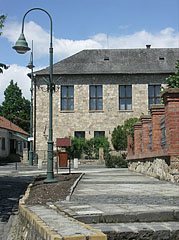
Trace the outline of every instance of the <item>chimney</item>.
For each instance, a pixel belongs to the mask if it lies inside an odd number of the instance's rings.
[[[149,49],[150,49],[151,45],[146,45],[146,48]]]

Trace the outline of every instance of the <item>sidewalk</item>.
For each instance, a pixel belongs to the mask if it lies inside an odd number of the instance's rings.
[[[37,217],[37,222],[41,222],[47,226],[53,234],[57,234],[56,239],[107,239],[101,232],[105,233],[111,240],[116,239],[174,239],[179,240],[179,185],[173,184],[140,174],[131,172],[126,169],[118,169],[96,168],[85,167],[76,171],[72,170],[72,172],[85,172],[85,174],[78,184],[73,193],[70,201],[60,201],[53,203],[49,203],[45,206],[39,206],[27,207],[26,210],[31,215]]]

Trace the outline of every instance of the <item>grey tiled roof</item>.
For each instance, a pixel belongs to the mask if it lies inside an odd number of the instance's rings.
[[[170,73],[175,72],[175,63],[178,58],[179,60],[179,48],[152,48],[148,49],[110,49],[88,50],[84,50],[74,55],[56,63],[53,68],[53,73],[56,74],[105,74],[121,74],[160,73]],[[37,75],[49,74],[49,68],[46,68],[36,72]]]

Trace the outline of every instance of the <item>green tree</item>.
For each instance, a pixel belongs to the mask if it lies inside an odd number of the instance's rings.
[[[114,129],[112,133],[112,136],[111,141],[115,150],[117,151],[122,150],[126,150],[127,143],[126,130],[125,132],[124,127],[123,125],[119,125],[115,128]]]
[[[17,85],[17,83],[14,84],[13,80],[11,80],[9,85],[4,92],[4,95],[5,99],[0,107],[0,115],[5,117],[7,119],[16,124],[23,129],[28,132],[29,132],[29,128],[30,110],[30,101],[24,98],[20,89]]]
[[[0,28],[1,30],[4,26],[4,23],[6,19],[6,16],[4,15],[0,15]],[[8,66],[2,63],[0,63],[0,73],[3,73],[3,69],[8,69]],[[0,32],[0,35],[2,35],[2,32]]]
[[[167,79],[166,77],[166,81],[167,83],[169,88],[179,88],[179,60],[177,60],[176,65],[176,72],[172,75],[170,75]]]
[[[134,126],[133,128],[134,123],[138,122],[141,120],[137,118],[128,118],[124,123],[124,125],[120,125],[115,128],[112,133],[112,139],[111,139],[113,146],[116,151],[122,150],[126,150],[127,146],[127,134],[130,133],[133,137],[134,133]]]

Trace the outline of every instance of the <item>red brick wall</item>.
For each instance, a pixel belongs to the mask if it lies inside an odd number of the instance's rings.
[[[134,149],[135,155],[137,155],[141,153],[141,139],[142,129],[142,125],[141,123],[137,123],[135,124],[134,125],[134,140],[135,138],[134,143]]]
[[[134,147],[135,155],[131,155],[131,150],[129,151],[128,160],[142,159],[147,158],[153,158],[161,156],[179,156],[179,88],[175,89],[166,89],[161,95],[164,101],[164,105],[160,104],[151,106],[151,120],[149,116],[141,116],[141,123],[134,124]],[[164,151],[161,146],[161,140],[162,136],[161,127],[161,118],[165,113],[166,144]],[[149,134],[150,124],[152,124],[152,153],[150,150],[150,139]],[[142,140],[143,150],[141,153],[141,133],[142,135]],[[130,143],[131,146],[131,139],[129,139]]]
[[[150,116],[149,115],[145,116],[146,115],[142,116],[141,115],[142,129],[142,137],[143,149],[143,153],[151,152],[150,151],[150,138],[149,133],[151,122],[152,121]]]
[[[166,111],[165,117],[166,137],[167,142],[166,149],[167,153],[170,155],[179,155],[179,89],[175,89],[174,91],[166,91],[163,95],[165,107],[165,113]]]
[[[151,109],[150,110],[152,118],[152,151],[160,151],[162,150],[161,143],[161,136],[162,138],[161,129],[161,116],[164,115],[165,111],[164,106],[163,104],[158,104],[156,105],[152,105]]]

